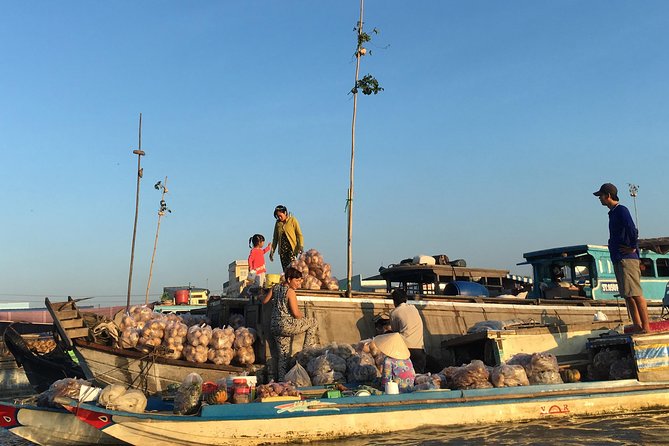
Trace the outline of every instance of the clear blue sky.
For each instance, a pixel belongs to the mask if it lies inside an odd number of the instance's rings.
[[[349,168],[355,38],[358,1],[126,1],[4,2],[0,16],[0,195],[2,214],[0,242],[0,301],[42,301],[44,296],[100,296],[95,303],[122,302],[126,293],[134,207],[138,115],[143,112],[143,173],[133,293],[142,302],[156,228],[159,193],[151,186],[168,175],[168,205],[174,212],[163,219],[151,293],[156,296],[164,286],[191,284],[220,292],[231,261],[248,257],[247,239],[256,231],[271,239],[274,205],[284,203],[301,221],[307,247],[320,250],[338,278],[346,274],[346,215],[344,211]],[[607,214],[591,193],[608,180],[622,188],[622,202],[632,208],[626,183],[639,184],[638,208],[641,237],[666,236],[669,109],[669,3],[665,1],[416,1],[366,0],[365,28],[379,28],[362,63],[361,74],[373,73],[385,90],[380,95],[359,97],[354,214],[354,274],[374,275],[379,267],[413,255],[444,253],[474,265],[530,272],[516,265],[524,252],[562,245],[607,242]],[[276,261],[268,264],[271,273],[281,270]]]

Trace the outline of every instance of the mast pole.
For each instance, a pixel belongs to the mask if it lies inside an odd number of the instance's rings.
[[[353,207],[354,185],[355,138],[355,131],[357,112],[357,102],[358,92],[356,88],[353,93],[353,110],[351,138],[350,178],[347,202],[348,218],[347,245],[347,290],[346,294],[349,299],[352,295],[352,227]],[[354,86],[358,83],[360,64],[362,54],[360,51],[360,37],[363,31],[363,22],[364,0],[360,0],[360,16],[358,24],[358,45],[356,48],[356,60],[355,81]]]
[[[139,142],[137,150],[133,150],[133,154],[137,155],[137,176],[136,187],[135,208],[135,212],[132,238],[128,285],[126,307],[126,312],[130,311],[129,310],[131,297],[132,281],[136,237],[138,217],[139,202],[140,182],[143,175],[143,170],[141,167],[141,157],[146,154],[141,150],[142,134],[142,115],[140,112],[139,119],[139,134],[138,138]]]
[[[628,182],[630,196],[633,198],[633,201],[635,213],[635,217],[637,229],[637,235],[638,237],[639,229],[638,218],[637,207],[636,198],[638,194],[638,192],[639,186],[635,184],[629,183]]]
[[[155,185],[157,189],[159,186],[162,190],[160,205],[160,208],[158,214],[158,220],[156,233],[150,267],[149,275],[147,285],[145,302],[148,306],[149,293],[152,279],[152,272],[156,253],[160,227],[161,223],[161,219],[165,212],[166,208],[164,199],[165,195],[168,191],[166,186],[167,182],[167,176],[166,176],[162,185],[162,186]]]

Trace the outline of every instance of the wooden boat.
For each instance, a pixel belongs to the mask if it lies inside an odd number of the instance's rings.
[[[127,443],[110,436],[73,416],[64,409],[60,409],[39,407],[27,404],[14,404],[6,402],[0,402],[0,426],[18,436],[33,443],[46,446],[86,446],[94,444],[105,445],[123,445]]]
[[[3,338],[6,348],[12,353],[14,361],[23,368],[23,371],[34,391],[41,392],[46,391],[54,381],[64,378],[84,378],[84,372],[57,343],[55,349],[43,354],[38,354],[30,350],[25,339],[29,337],[36,337],[37,335],[22,333],[21,328],[11,324],[5,331]]]
[[[636,380],[529,386],[525,387],[463,390],[438,390],[396,395],[353,396],[335,399],[324,399],[204,406],[196,416],[180,416],[164,413],[146,413],[138,414],[108,410],[88,404],[69,405],[68,409],[77,417],[109,435],[133,445],[247,445],[330,439],[416,429],[428,426],[473,425],[536,419],[584,416],[633,411],[669,406],[669,383],[643,383]]]
[[[154,353],[146,353],[135,350],[115,348],[98,344],[81,339],[77,339],[74,343],[75,347],[87,364],[96,381],[102,384],[121,384],[138,388],[149,394],[163,391],[171,384],[179,385],[189,373],[197,373],[206,381],[214,381],[231,376],[252,375],[263,366],[259,365],[247,367],[217,365],[212,363],[196,363],[166,358]]]
[[[196,372],[206,380],[214,381],[231,376],[254,374],[262,365],[242,367],[190,362],[185,360],[170,359],[160,355],[158,351],[145,352],[132,349],[123,349],[88,341],[90,333],[81,313],[71,298],[64,302],[50,302],[48,298],[44,301],[54,320],[54,331],[60,336],[64,349],[73,351],[77,357],[87,379],[93,380],[102,385],[119,384],[140,389],[149,395],[162,391],[172,384],[178,385],[190,373]]]

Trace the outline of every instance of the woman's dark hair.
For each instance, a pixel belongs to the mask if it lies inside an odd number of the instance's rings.
[[[289,279],[302,278],[302,272],[299,270],[293,267],[287,267],[285,271],[285,277],[286,281],[287,281],[291,280]]]
[[[275,208],[274,212],[273,214],[275,218],[278,218],[278,215],[276,215],[280,212],[286,214],[288,213],[286,206],[282,205],[277,205]]]
[[[249,247],[252,248],[260,244],[260,243],[265,241],[265,239],[263,235],[259,234],[254,234],[249,240]]]

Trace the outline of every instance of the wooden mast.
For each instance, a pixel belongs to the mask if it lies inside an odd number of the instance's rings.
[[[347,201],[348,219],[347,242],[347,288],[346,295],[350,298],[352,294],[352,229],[353,207],[354,185],[355,138],[355,130],[357,111],[357,101],[358,93],[357,88],[353,90],[353,111],[351,137],[350,180]],[[358,84],[360,65],[361,58],[363,54],[360,50],[360,37],[363,31],[363,22],[364,0],[360,0],[360,16],[357,29],[358,33],[358,44],[356,48],[356,61],[355,80],[354,85]]]
[[[166,207],[164,199],[165,195],[168,191],[166,184],[167,184],[167,175],[162,184],[159,182],[155,187],[162,190],[160,205],[160,208],[158,214],[158,220],[157,227],[152,256],[151,260],[146,292],[145,304],[148,304],[149,295],[151,282],[152,278],[152,273],[157,247],[162,216],[165,214],[165,211],[169,211]]]
[[[132,151],[133,154],[137,155],[137,175],[136,188],[135,207],[135,211],[132,240],[129,273],[126,308],[126,312],[129,311],[131,296],[134,256],[136,237],[138,217],[140,182],[143,175],[143,170],[141,167],[141,157],[146,154],[141,150],[142,134],[142,115],[140,112],[139,119],[139,140],[138,149]]]

